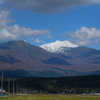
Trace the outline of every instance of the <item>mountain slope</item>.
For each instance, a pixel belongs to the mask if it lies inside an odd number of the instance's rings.
[[[99,74],[100,70],[100,50],[97,50],[85,47],[77,47],[68,49],[68,47],[62,47],[64,48],[63,50],[65,51],[58,53],[51,53],[45,50],[40,47],[35,46],[28,43],[22,40],[18,41],[11,41],[3,43],[0,44],[0,70],[4,70],[5,75],[16,76],[31,76],[48,77],[54,77],[71,76],[81,75],[94,74]]]
[[[74,48],[70,48],[72,49],[65,51],[67,50],[63,51],[68,53],[67,54],[63,53],[58,54],[61,56],[61,54],[63,58],[64,56],[66,60],[67,57],[67,61],[73,65],[71,66],[73,70],[75,70],[79,72],[86,72],[90,74],[100,74],[99,71],[100,73],[100,50],[97,50],[85,47],[78,47]],[[90,72],[92,73],[89,73]]]
[[[10,41],[5,43],[1,43],[0,46],[0,70],[7,70],[4,72],[9,73],[7,72],[8,70],[10,75],[11,73],[9,72],[14,71],[19,73],[20,72],[25,72],[24,74],[30,73],[29,74],[29,75],[36,76],[41,76],[41,73],[43,76],[44,71],[47,71],[48,73],[57,74],[61,76],[62,75],[63,77],[63,75],[59,68],[55,68],[57,67],[57,65],[61,66],[59,65],[64,65],[64,63],[67,64],[67,62],[60,58],[57,57],[59,56],[58,55],[50,53],[41,48],[30,44],[22,40],[20,41]],[[51,60],[52,64],[47,63],[48,59],[52,59],[53,57],[54,59],[53,63]],[[58,65],[58,61],[57,59],[59,59],[60,63]]]

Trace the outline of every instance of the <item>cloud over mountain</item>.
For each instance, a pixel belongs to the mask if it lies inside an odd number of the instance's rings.
[[[79,45],[84,46],[82,45],[87,45],[92,43],[96,43],[96,42],[100,41],[100,29],[93,28],[81,27],[80,29],[75,31],[76,32],[67,32],[67,34],[69,34],[71,38],[70,42],[71,40],[71,42],[76,44]]]
[[[45,12],[43,13],[47,12],[45,13],[52,12],[57,12],[65,10],[65,11],[70,9],[71,8],[72,8],[79,5],[86,5],[96,3],[100,3],[100,0],[5,0],[6,4],[11,8],[22,9],[26,9],[31,10],[37,12],[43,12],[41,13]]]
[[[21,27],[18,25],[14,25],[12,26],[8,26],[2,29],[1,30],[0,35],[1,33],[0,40],[12,39],[16,39],[22,36],[30,36],[43,35],[48,34],[51,32],[48,30],[33,30],[30,28]]]

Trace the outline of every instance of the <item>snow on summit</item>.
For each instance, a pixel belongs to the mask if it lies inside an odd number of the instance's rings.
[[[74,48],[79,46],[71,43],[72,42],[66,41],[61,41],[57,40],[57,41],[50,43],[42,45],[40,47],[48,51],[49,52],[53,52],[51,53],[56,52],[64,52],[62,50],[64,49],[61,49],[66,47],[69,48]]]

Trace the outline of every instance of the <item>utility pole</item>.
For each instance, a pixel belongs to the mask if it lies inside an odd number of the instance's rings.
[[[2,74],[1,85],[1,90],[3,90],[3,72],[2,70]]]
[[[15,92],[14,84],[15,86],[14,79],[13,82],[13,96]]]
[[[8,79],[8,93],[10,93],[10,76]]]
[[[18,84],[16,84],[16,94],[18,94]]]
[[[30,93],[30,86],[29,88],[29,95]]]

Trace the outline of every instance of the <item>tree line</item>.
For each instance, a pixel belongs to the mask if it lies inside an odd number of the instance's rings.
[[[11,77],[10,86],[10,91],[13,91],[13,86],[16,92],[26,91],[26,89],[29,93],[30,91],[32,92],[42,92],[40,91],[47,93],[78,93],[96,91],[100,91],[100,76],[98,75],[93,75],[89,76],[83,76],[67,77],[51,78],[35,77]],[[7,91],[8,87],[8,83],[7,76],[4,80],[4,87]]]

